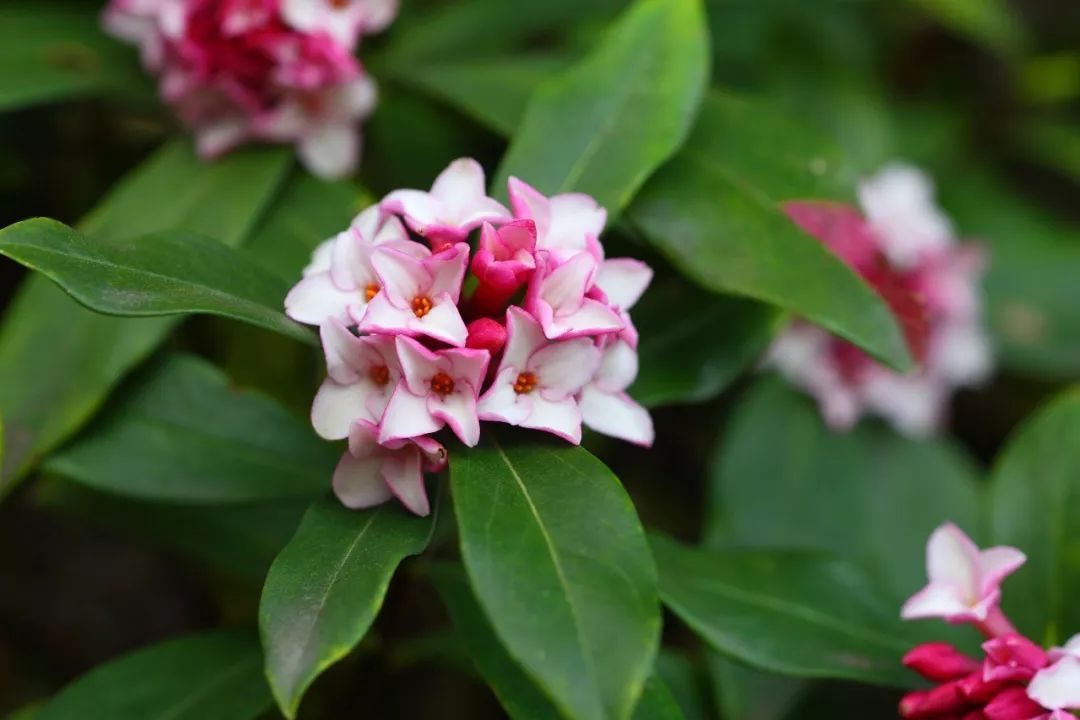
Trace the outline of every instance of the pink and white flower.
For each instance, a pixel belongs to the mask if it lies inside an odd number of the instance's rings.
[[[593,287],[595,274],[598,268],[596,260],[589,253],[580,253],[561,264],[556,264],[551,256],[541,253],[537,256],[538,266],[532,277],[526,299],[525,309],[538,319],[548,339],[567,339],[575,337],[594,336],[621,331],[625,326],[619,314],[606,303],[588,296],[589,290]]]
[[[1076,636],[1063,648],[1058,648],[1051,652],[1051,657],[1055,661],[1049,666],[1039,671],[1032,679],[1028,687],[1028,696],[1046,708],[1057,711],[1080,709],[1080,636]],[[1064,717],[1071,717],[1065,713]]]
[[[980,383],[991,373],[991,350],[981,316],[978,283],[986,263],[980,248],[956,245],[948,222],[932,203],[930,182],[912,168],[895,166],[864,182],[861,191],[866,219],[854,209],[838,204],[796,202],[785,205],[789,216],[806,232],[820,241],[871,285],[891,308],[918,368],[904,375],[881,365],[853,345],[799,319],[776,338],[764,362],[817,400],[827,424],[838,429],[851,428],[865,413],[882,416],[907,436],[922,437],[930,434],[942,423],[950,395],[956,388]]]
[[[580,444],[582,417],[575,396],[594,374],[600,362],[600,353],[592,339],[582,338],[552,342],[546,339],[540,326],[533,317],[520,308],[512,307],[507,310],[508,339],[503,356],[491,386],[479,400],[478,412],[481,419],[541,430],[554,434],[574,444]]]
[[[296,142],[301,160],[320,177],[339,177],[355,170],[360,154],[360,123],[373,109],[376,99],[375,86],[353,55],[360,34],[381,29],[396,13],[396,4],[385,0],[349,0],[344,4],[332,0],[111,0],[102,17],[107,31],[140,47],[145,68],[159,77],[160,94],[195,135],[197,149],[202,157],[213,158],[246,142]]]
[[[599,263],[603,258],[603,251],[597,239],[603,230],[607,219],[607,211],[590,196],[578,193],[562,194],[548,198],[521,180],[511,176],[508,183],[510,202],[516,218],[532,220],[535,224],[537,236],[536,248],[547,251],[559,264],[582,252],[590,252]]]
[[[464,158],[454,161],[438,176],[429,192],[409,189],[393,191],[381,202],[385,211],[402,215],[411,229],[429,241],[434,248],[464,240],[470,232],[485,222],[503,222],[511,220],[509,210],[486,195],[484,170],[475,160]]]
[[[380,427],[379,442],[383,443],[400,439],[417,437],[435,432],[448,425],[463,443],[472,448],[479,440],[479,419],[477,413],[477,398],[491,358],[487,352],[482,350],[452,348],[436,351],[429,350],[415,340],[399,334],[395,341],[404,379],[397,387],[385,410]]]
[[[1017,549],[1003,546],[980,550],[964,532],[950,522],[934,531],[927,544],[926,556],[929,584],[904,605],[901,615],[906,619],[940,617],[951,623],[971,622],[980,624],[999,623],[1004,619],[998,612],[1002,581],[1025,563],[1027,557]]]
[[[653,271],[648,265],[638,260],[629,258],[615,258],[602,261],[595,282],[595,287],[601,291],[608,305],[616,311],[624,325],[619,337],[632,348],[637,349],[638,335],[629,312],[644,293],[653,278]]]
[[[507,224],[497,229],[489,223],[483,223],[478,247],[471,262],[471,271],[479,282],[471,300],[471,306],[477,314],[495,316],[503,311],[513,296],[529,278],[535,269],[536,232],[534,223],[530,220],[518,220]]]
[[[359,323],[360,331],[389,334],[403,334],[411,337],[424,336],[457,347],[465,346],[468,332],[457,304],[459,300],[469,252],[467,244],[459,243],[427,257],[418,258],[396,248],[379,248],[372,254],[371,261],[382,290],[372,299]]]
[[[345,506],[354,509],[371,508],[396,496],[408,510],[419,516],[430,515],[430,507],[423,481],[423,472],[436,472],[445,467],[447,455],[443,446],[431,437],[420,437],[382,442],[377,439],[378,427],[364,419],[353,423],[349,436],[349,449],[343,456],[334,473],[332,483],[335,494]]]
[[[646,447],[652,446],[655,438],[654,426],[648,411],[633,400],[626,392],[638,375],[638,359],[636,351],[623,340],[614,338],[603,341],[601,362],[596,373],[582,389],[579,400],[584,424],[594,431]]]
[[[312,256],[312,261],[303,271],[304,279],[291,290],[285,301],[286,313],[296,321],[319,326],[331,318],[351,325],[362,318],[370,301],[380,292],[381,283],[370,260],[378,247],[386,247],[422,259],[431,255],[427,248],[410,240],[406,231],[397,218],[381,216],[378,206],[373,206],[362,213],[354,220],[350,228],[318,246]]]
[[[360,420],[378,424],[402,374],[393,337],[374,335],[356,337],[340,321],[333,319],[321,327],[321,336],[327,364],[328,376],[316,394],[311,413],[312,424],[319,435],[325,439],[337,440],[346,438],[354,422]]]

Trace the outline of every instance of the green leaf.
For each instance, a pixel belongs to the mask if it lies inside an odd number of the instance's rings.
[[[503,161],[495,187],[503,187],[508,175],[516,175],[546,194],[575,191],[591,194],[614,215],[619,213],[653,171],[679,149],[688,132],[705,89],[709,71],[708,37],[701,0],[637,0],[594,52],[568,72],[543,84],[536,92]]]
[[[990,258],[985,285],[988,301],[990,326],[998,345],[1000,362],[1007,368],[1027,374],[1053,378],[1074,378],[1080,376],[1080,304],[1074,300],[1077,274],[1080,270],[1080,234],[1075,227],[1053,218],[1048,211],[1036,208],[1014,189],[1007,187],[987,173],[968,168],[963,174],[966,182],[943,184],[942,203],[965,234],[988,245]]]
[[[348,181],[328,182],[316,178],[305,172],[294,172],[287,181],[273,204],[252,233],[246,249],[259,264],[291,284],[299,280],[302,270],[310,261],[313,250],[323,241],[333,237],[347,228],[359,208],[360,191]]]
[[[492,688],[508,715],[516,720],[529,720],[558,719],[562,716],[503,647],[469,586],[464,572],[456,566],[445,564],[428,569],[438,591],[481,674]],[[665,682],[655,673],[646,682],[644,691],[633,715],[634,720],[680,720],[683,716]]]
[[[463,558],[475,594],[503,645],[565,714],[582,719],[628,717],[641,691],[657,650],[660,621],[654,566],[634,507],[618,481],[602,463],[580,447],[521,441],[505,444],[492,434],[480,448],[456,450],[450,472]]]
[[[828,556],[793,551],[739,550],[710,552],[687,547],[662,537],[653,537],[652,547],[660,572],[661,595],[666,605],[716,650],[751,665],[783,674],[808,677],[848,679],[867,683],[907,686],[915,679],[901,664],[901,657],[913,646],[894,606],[878,594],[873,583],[855,566]]]
[[[0,230],[0,253],[47,276],[85,306],[105,314],[139,317],[195,313],[206,313],[240,320],[315,345],[314,334],[286,317],[281,308],[289,286],[244,255],[215,240],[185,232],[164,232],[119,242],[103,244],[53,220],[38,218],[17,223]]]
[[[704,103],[694,132],[679,155],[659,172],[642,191],[630,212],[630,219],[644,231],[650,241],[686,276],[713,291],[750,297],[787,309],[854,343],[885,362],[902,370],[911,365],[901,331],[884,301],[819,241],[801,232],[781,211],[779,203],[793,199],[822,198],[843,199],[848,172],[835,146],[765,106],[714,93]]]
[[[46,478],[44,482],[35,485],[35,498],[42,506],[78,517],[87,523],[110,533],[120,532],[150,546],[162,549],[245,581],[261,584],[273,560],[294,534],[305,507],[291,499],[255,503],[205,506],[191,505],[174,505],[140,501],[92,490],[85,486],[54,478]]]
[[[173,640],[140,650],[96,668],[64,689],[35,716],[39,720],[244,720],[258,717],[271,706],[271,699],[260,669],[261,656],[256,638],[232,631],[216,631]]]
[[[984,44],[995,50],[1010,55],[1018,54],[1026,42],[1023,20],[1015,14],[1005,0],[906,0],[910,4],[920,8],[947,27],[966,37]]]
[[[266,673],[278,705],[287,717],[294,718],[306,690],[323,671],[346,656],[361,640],[375,619],[396,568],[405,557],[421,553],[427,547],[433,527],[433,519],[410,516],[394,501],[366,511],[351,511],[330,495],[312,505],[293,538],[272,565],[264,587],[259,610],[259,623],[266,659]]]
[[[314,497],[325,492],[338,456],[333,447],[316,437],[307,423],[264,396],[235,389],[221,371],[196,357],[182,356],[172,358],[114,406],[100,422],[46,462],[43,468],[99,490],[142,499],[183,504],[241,503],[292,497]]]
[[[47,453],[79,428],[95,412],[116,381],[141,360],[164,338],[177,321],[172,318],[118,319],[97,314],[82,307],[44,277],[31,276],[8,306],[0,328],[0,415],[4,415],[6,452],[0,477],[0,498],[12,489],[18,479]],[[283,150],[240,151],[209,165],[197,159],[185,142],[173,142],[160,150],[138,169],[126,177],[80,227],[104,244],[172,227],[210,234],[229,245],[240,245],[289,166],[289,154]]]
[[[143,84],[144,76],[138,66],[135,51],[103,33],[100,23],[100,7],[50,4],[41,0],[30,2],[15,2],[8,0],[0,10],[0,27],[4,27],[4,42],[0,44],[0,113],[35,104],[84,97],[106,92],[125,91]]]
[[[897,606],[925,584],[924,546],[936,526],[950,520],[979,536],[982,500],[973,463],[958,448],[943,440],[916,441],[904,438],[882,425],[865,421],[848,433],[837,433],[825,426],[814,403],[778,379],[761,380],[737,408],[715,456],[711,480],[712,494],[707,513],[705,543],[711,547],[799,548],[827,551],[861,564],[878,579],[878,585]]]
[[[1022,632],[1036,640],[1060,645],[1080,628],[1080,608],[1075,601],[1080,585],[1080,418],[1080,389],[1074,388],[1060,395],[1042,409],[1017,432],[996,464],[991,479],[991,536],[994,543],[1017,547],[1028,555],[1028,563],[1004,584],[1003,602],[1006,612]]]
[[[634,308],[634,321],[640,335],[639,353],[640,369],[638,379],[629,391],[637,400],[648,406],[706,401],[716,396],[735,380],[764,349],[770,340],[780,318],[776,310],[755,302],[707,293],[684,282],[674,282],[650,288]]]
[[[716,694],[716,702],[725,720],[783,720],[793,717],[790,712],[806,694],[810,683],[805,679],[768,673],[743,665],[715,652],[709,652],[707,658],[707,663]]]

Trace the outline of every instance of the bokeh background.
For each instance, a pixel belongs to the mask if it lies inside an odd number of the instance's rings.
[[[942,203],[963,236],[985,242],[991,251],[988,317],[1000,355],[1000,370],[988,386],[956,397],[949,432],[978,464],[989,464],[1007,436],[1042,400],[1080,374],[1080,2],[1068,0],[708,0],[716,86],[765,98],[837,140],[862,173],[899,157],[921,165],[936,179]],[[144,506],[79,489],[56,478],[38,477],[0,504],[0,718],[43,698],[94,665],[134,648],[191,630],[252,620],[264,568],[295,527],[297,512],[277,506],[226,512]],[[624,4],[618,0],[552,0],[547,29],[523,35],[499,32],[509,0],[405,0],[401,19],[364,51],[383,91],[381,107],[367,126],[362,183],[376,196],[395,187],[424,187],[450,159],[469,154],[493,168],[505,142],[395,68],[394,54],[422,44],[425,25],[448,12],[462,14],[458,57],[482,60],[510,50],[540,54],[559,63],[583,53]],[[0,226],[39,214],[75,224],[112,185],[175,130],[146,80],[107,96],[0,113]],[[431,589],[407,572],[396,580],[381,618],[358,652],[318,681],[302,712],[309,718],[497,718],[501,711],[464,656]],[[626,484],[645,523],[691,541],[710,531],[709,498],[729,420],[758,379],[749,373],[708,403],[656,410],[659,441],[651,452],[590,438],[589,445]],[[670,617],[662,667],[692,717],[738,720],[892,717],[896,696],[884,691],[836,683],[808,686],[718,664]],[[233,342],[220,344],[214,319],[191,319],[170,343],[222,363],[238,383],[260,387],[303,413],[319,371],[316,360],[255,330],[232,330]],[[14,263],[0,261],[0,313],[24,275]],[[15,4],[0,10],[0,77],[24,71],[18,57],[5,57],[4,13],[18,13]],[[95,61],[77,47],[60,45],[51,61],[77,64]],[[613,241],[662,268],[666,265],[620,230]],[[100,1],[53,2],[82,19],[97,12]],[[721,696],[713,677],[739,675]],[[229,546],[234,552],[208,560],[208,548]],[[724,333],[721,322],[702,333]]]

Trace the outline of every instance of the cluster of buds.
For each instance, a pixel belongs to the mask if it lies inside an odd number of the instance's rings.
[[[1068,710],[1080,708],[1080,634],[1062,647],[1046,651],[1018,632],[999,607],[1002,580],[1025,563],[1025,556],[1014,548],[1002,547],[980,550],[962,530],[948,523],[934,531],[927,546],[928,586],[910,599],[901,612],[905,619],[936,617],[954,624],[967,623],[976,626],[988,640],[982,645],[986,657],[980,662],[946,643],[928,643],[915,648],[904,657],[904,664],[938,686],[908,693],[900,702],[900,717],[916,720],[1076,720]]]
[[[858,348],[805,321],[796,321],[774,341],[766,362],[817,400],[828,425],[847,430],[868,412],[883,417],[903,433],[917,437],[927,435],[941,425],[950,393],[957,387],[978,383],[991,372],[991,353],[981,317],[978,283],[985,262],[980,248],[957,244],[949,221],[935,205],[930,181],[917,169],[892,165],[859,185],[861,212],[846,205],[803,202],[788,203],[785,209],[794,222],[838,256],[884,298],[899,323],[918,369],[908,374],[896,373],[873,360]]]
[[[467,447],[478,444],[482,420],[547,431],[575,445],[581,441],[582,423],[596,431],[642,445],[653,443],[651,416],[624,392],[637,376],[637,335],[628,313],[651,281],[652,272],[646,264],[629,258],[607,259],[598,238],[606,222],[607,212],[586,194],[561,194],[549,198],[514,177],[508,181],[512,211],[486,195],[483,169],[472,159],[458,159],[439,175],[430,191],[396,190],[359,215],[349,228],[317,248],[301,280],[285,299],[286,313],[296,321],[319,326],[329,372],[314,401],[311,421],[324,439],[349,439],[349,447],[332,481],[338,497],[350,508],[370,507],[395,496],[413,512],[424,516],[429,510],[422,474],[446,464],[446,449],[431,435],[447,426]],[[467,241],[478,230],[475,250]]]
[[[375,85],[353,55],[362,36],[384,29],[397,14],[397,0],[110,0],[102,20],[111,34],[138,45],[145,69],[158,77],[160,94],[195,135],[198,152],[209,159],[247,142],[295,143],[300,158],[313,173],[325,178],[344,176],[355,169],[360,153],[360,123],[373,109],[376,99]]]

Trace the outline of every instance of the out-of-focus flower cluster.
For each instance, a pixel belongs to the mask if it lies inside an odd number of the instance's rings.
[[[936,684],[935,688],[908,693],[900,702],[900,716],[916,720],[1076,720],[1068,709],[1080,709],[1080,634],[1063,646],[1046,651],[1018,632],[999,607],[1002,581],[1026,561],[1024,554],[1014,548],[1002,547],[981,550],[958,528],[948,523],[934,531],[927,545],[928,586],[906,602],[902,614],[905,619],[937,617],[952,623],[973,623],[988,639],[982,646],[985,656],[980,662],[946,643],[937,642],[921,645],[905,655],[904,664]]]
[[[313,173],[323,177],[340,177],[355,169],[360,153],[360,124],[376,104],[376,86],[353,55],[362,36],[383,30],[395,18],[398,0],[111,0],[103,15],[104,26],[114,35],[138,45],[145,68],[158,77],[161,96],[194,133],[200,155],[213,158],[245,142],[295,143],[300,158]]]
[[[286,312],[297,321],[320,326],[329,375],[313,401],[312,422],[323,438],[350,440],[332,483],[342,503],[356,508],[373,506],[395,496],[417,515],[430,512],[422,475],[447,463],[446,450],[431,435],[447,426],[468,447],[479,442],[481,420],[543,430],[574,444],[580,443],[583,422],[593,430],[646,446],[653,442],[651,416],[624,392],[637,376],[637,334],[628,313],[652,279],[651,269],[635,259],[606,259],[599,238],[606,222],[606,210],[584,194],[545,196],[518,179],[509,179],[510,210],[486,195],[483,169],[472,159],[459,159],[440,174],[430,191],[396,190],[358,216],[349,228],[320,246],[285,302]],[[467,241],[479,230],[474,249]]]
[[[846,205],[805,202],[787,203],[786,212],[805,231],[819,240],[870,284],[888,302],[902,329],[918,369],[905,375],[882,366],[853,345],[805,321],[796,321],[774,341],[766,362],[815,397],[829,426],[847,430],[868,412],[883,417],[906,435],[925,436],[940,426],[950,394],[956,387],[975,384],[986,378],[991,369],[991,353],[981,317],[979,282],[985,260],[979,247],[958,244],[949,221],[935,205],[930,181],[913,167],[890,166],[858,186],[862,213]]]

